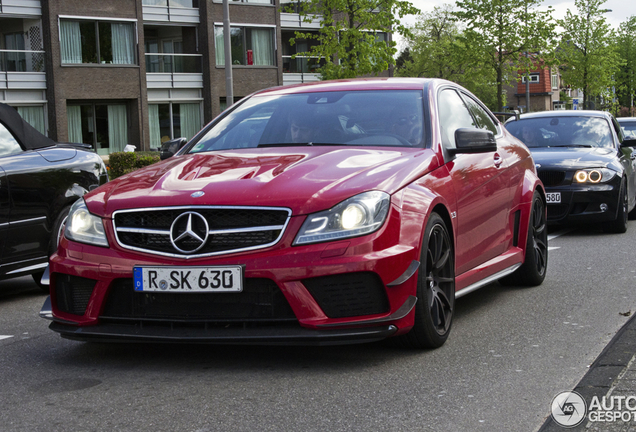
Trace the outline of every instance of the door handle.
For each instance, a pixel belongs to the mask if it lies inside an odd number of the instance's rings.
[[[503,158],[497,153],[495,153],[494,158],[494,165],[498,168],[499,168],[503,161]]]

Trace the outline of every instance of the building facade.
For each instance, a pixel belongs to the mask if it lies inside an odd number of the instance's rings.
[[[81,142],[93,145],[98,153],[104,155],[121,150],[129,143],[142,150],[158,148],[164,141],[182,136],[189,139],[226,107],[225,62],[222,24],[223,18],[223,0],[0,0],[0,101],[16,107],[22,116],[44,134],[59,142]],[[230,4],[232,63],[235,100],[267,87],[320,80],[315,71],[322,59],[290,57],[309,48],[312,41],[289,42],[296,30],[317,31],[320,25],[320,17],[305,23],[294,10],[295,3],[281,3],[277,0],[232,0]]]

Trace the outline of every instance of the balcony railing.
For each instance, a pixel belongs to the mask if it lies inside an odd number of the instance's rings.
[[[324,65],[324,58],[318,57],[300,56],[296,56],[296,58],[292,58],[292,56],[288,55],[282,55],[283,63],[283,73],[316,73],[316,71],[320,66]]]
[[[149,54],[145,54],[146,62],[146,73],[202,73],[202,54],[183,54],[153,53]]]
[[[0,50],[0,71],[5,72],[45,72],[45,51],[13,50]]]

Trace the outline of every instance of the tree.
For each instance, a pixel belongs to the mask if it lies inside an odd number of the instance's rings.
[[[370,74],[375,74],[387,70],[389,66],[395,63],[394,56],[397,51],[395,42],[379,37],[382,33],[392,32],[407,36],[409,31],[399,20],[407,15],[416,14],[420,11],[407,0],[307,0],[301,2],[300,14],[304,21],[311,22],[315,14],[322,17],[319,33],[310,33],[296,32],[296,39],[316,39],[318,44],[311,47],[310,51],[295,54],[299,56],[309,56],[325,58],[325,64],[318,69],[323,80],[347,78]]]
[[[631,16],[628,20],[620,24],[616,41],[619,56],[624,62],[616,76],[617,86],[617,93],[619,98],[620,104],[630,108],[634,106],[634,98],[636,95],[636,16]]]
[[[533,59],[525,54],[532,52],[534,57],[540,57],[545,65],[551,64],[551,58],[549,54],[554,37],[555,22],[552,18],[552,10],[550,6],[546,12],[537,10],[543,0],[457,0],[458,11],[454,12],[455,17],[466,24],[466,29],[460,39],[465,47],[465,54],[475,63],[491,70],[495,76],[497,89],[496,96],[496,107],[499,112],[503,105],[503,83],[510,83],[516,78],[518,70],[527,70],[532,67]]]
[[[611,88],[614,83],[614,79],[619,70],[621,62],[616,46],[613,42],[614,36],[610,26],[603,15],[607,10],[599,8],[607,0],[575,0],[575,5],[578,11],[576,15],[568,9],[564,18],[557,22],[563,29],[562,42],[558,51],[559,58],[565,66],[562,70],[563,79],[574,88],[582,89],[584,93],[583,109],[591,109],[590,97],[599,96],[612,100]]]
[[[451,5],[445,4],[440,7],[435,7],[433,11],[419,15],[416,23],[410,30],[411,35],[406,39],[407,47],[398,59],[396,75],[401,76],[440,78],[456,82],[473,92],[485,103],[491,107],[496,106],[495,92],[489,83],[494,82],[494,76],[489,70],[485,70],[482,65],[472,61],[470,56],[466,56],[466,49],[461,40],[462,31],[454,17]]]

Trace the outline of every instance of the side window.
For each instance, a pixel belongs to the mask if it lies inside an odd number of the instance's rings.
[[[456,91],[452,89],[444,89],[439,94],[438,102],[440,125],[442,137],[442,143],[445,148],[455,148],[455,131],[459,128],[476,128],[474,121],[466,106]]]
[[[493,120],[487,112],[473,99],[469,95],[464,95],[464,99],[468,107],[468,108],[475,118],[477,122],[480,129],[484,129],[490,131],[495,135],[498,133],[497,128]]]
[[[10,132],[6,128],[1,122],[0,125],[0,157],[16,154],[23,152],[19,144]]]
[[[611,121],[613,129],[614,128],[616,135],[618,137],[620,144],[625,139],[625,135],[622,130],[616,119],[612,116]]]

